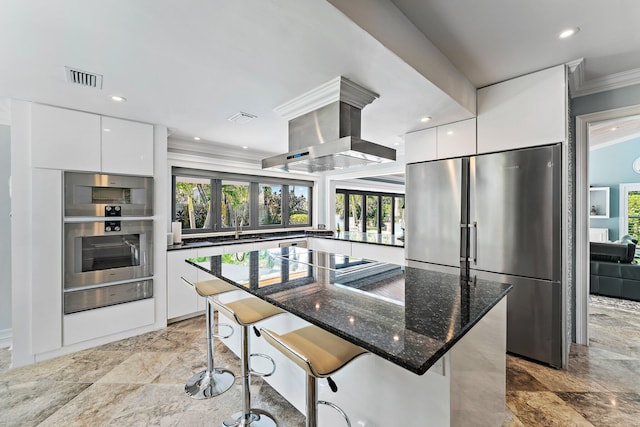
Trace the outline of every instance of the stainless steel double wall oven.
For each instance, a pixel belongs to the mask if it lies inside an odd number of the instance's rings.
[[[68,314],[153,297],[153,179],[149,177],[142,177],[70,172],[65,172],[64,275],[64,313]]]

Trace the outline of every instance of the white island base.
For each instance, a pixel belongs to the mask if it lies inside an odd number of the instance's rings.
[[[354,360],[333,376],[339,390],[333,394],[325,380],[319,380],[319,399],[333,402],[342,408],[349,416],[353,427],[424,426],[500,426],[504,419],[506,379],[506,298],[502,298],[460,341],[423,375],[417,375],[376,355],[368,354]],[[277,364],[276,372],[265,380],[286,399],[302,413],[306,413],[305,402],[305,372],[252,332],[251,336],[250,352],[269,354]],[[309,324],[291,314],[283,314],[258,323],[256,327],[263,327],[283,333]],[[319,426],[324,427],[337,427],[346,425],[342,417],[335,411],[325,405],[319,405]],[[240,333],[235,333],[223,342],[238,356],[240,348]],[[252,368],[264,372],[270,371],[272,364],[253,357]],[[223,295],[221,300],[225,302],[247,297],[246,293],[239,291]],[[218,313],[220,322],[234,325],[233,321]]]

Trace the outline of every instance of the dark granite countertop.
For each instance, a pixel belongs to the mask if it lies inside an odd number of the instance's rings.
[[[404,248],[404,241],[403,236],[399,236],[388,234],[384,234],[368,232],[350,231],[340,231],[338,232],[334,232],[333,235],[324,235],[319,237],[336,240],[340,240],[361,243],[373,244],[377,245],[399,247]]]
[[[346,232],[335,232],[328,230],[307,230],[303,231],[293,230],[292,231],[265,233],[256,233],[246,232],[240,235],[236,240],[233,235],[191,238],[187,235],[183,235],[183,243],[171,245],[167,246],[168,251],[206,247],[230,245],[275,240],[315,237],[329,239],[396,247],[404,248],[404,242],[401,237],[396,237],[395,235],[364,232],[356,232],[352,231]]]
[[[187,262],[283,309],[303,319],[362,347],[416,374],[423,374],[439,359],[494,306],[508,293],[511,285],[481,280],[469,282],[461,279],[459,275],[377,262],[296,247],[288,247],[266,250],[187,259]]]
[[[281,240],[312,237],[332,237],[334,232],[327,230],[293,230],[281,232],[256,233],[246,232],[240,234],[238,239],[235,239],[234,235],[230,235],[206,237],[189,238],[188,234],[182,235],[183,241],[181,244],[176,244],[167,246],[167,251],[205,247],[220,246],[248,243],[277,240]]]

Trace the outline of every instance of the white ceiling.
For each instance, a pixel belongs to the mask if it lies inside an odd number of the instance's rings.
[[[555,65],[572,61],[581,58],[585,59],[585,80],[640,68],[640,32],[637,27],[640,17],[640,0],[520,0],[516,1],[504,0],[392,0],[411,20],[478,88],[484,86]],[[558,35],[563,29],[579,26],[580,31],[576,36],[563,40],[558,40]]]
[[[392,147],[406,133],[426,126],[418,121],[423,114],[435,117],[428,127],[473,116],[468,111],[325,0],[199,0],[73,1],[4,0],[0,16],[0,97],[23,99],[165,125],[178,137],[193,142],[193,135],[203,138],[198,144],[230,148],[248,146],[247,156],[257,158],[287,151],[287,122],[272,109],[342,74],[381,95],[362,111],[362,137]],[[640,11],[640,1],[634,0],[520,0],[435,0],[425,1],[393,0],[409,18],[475,86],[481,86],[585,56],[586,78],[640,67],[640,32],[636,30]],[[65,83],[64,65],[105,75],[102,91]],[[259,116],[256,120],[242,126],[225,120],[241,110]],[[556,33],[568,26],[580,26],[582,30],[574,39],[559,41]],[[129,101],[119,105],[109,100],[112,94],[124,95]]]
[[[594,150],[606,147],[615,144],[628,141],[636,138],[640,138],[640,116],[631,116],[618,119],[597,122],[589,125],[589,146],[590,150]]]

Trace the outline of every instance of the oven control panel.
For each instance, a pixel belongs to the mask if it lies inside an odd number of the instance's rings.
[[[104,226],[104,231],[107,232],[117,232],[121,231],[121,221],[105,221]]]
[[[122,215],[122,211],[121,206],[115,205],[116,206],[111,205],[107,205],[104,209],[105,209],[105,217],[121,217]]]

